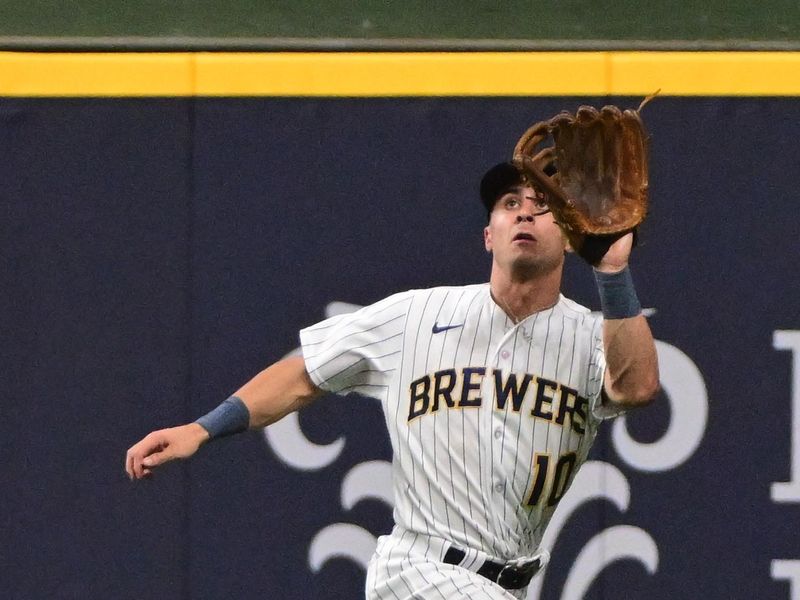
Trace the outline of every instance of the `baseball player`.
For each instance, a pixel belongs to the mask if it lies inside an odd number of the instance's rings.
[[[588,453],[602,419],[651,402],[659,386],[655,345],[635,293],[627,264],[633,241],[630,233],[618,238],[594,267],[603,311],[602,317],[559,294],[567,243],[541,192],[531,186],[512,163],[502,163],[489,170],[481,181],[480,196],[489,216],[483,240],[493,259],[488,284],[404,291],[351,314],[334,317],[300,331],[302,356],[284,359],[261,372],[209,414],[190,424],[151,433],[128,450],[125,469],[132,480],[149,476],[156,467],[175,458],[187,458],[208,441],[252,428],[262,428],[307,405],[324,392],[364,394],[381,400],[393,450],[394,530],[379,540],[366,577],[366,598],[383,600],[464,598],[490,600],[524,598],[526,585],[548,560],[547,550],[539,546],[546,525]]]

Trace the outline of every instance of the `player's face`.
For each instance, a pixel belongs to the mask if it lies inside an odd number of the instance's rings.
[[[521,267],[536,271],[548,271],[563,263],[566,241],[546,203],[545,196],[531,187],[520,186],[510,189],[498,199],[490,216],[490,221],[484,231],[484,236],[486,249],[494,254],[494,262],[501,267],[514,268]]]

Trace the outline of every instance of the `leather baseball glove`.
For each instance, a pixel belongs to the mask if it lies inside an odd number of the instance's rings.
[[[533,185],[548,194],[551,209],[573,248],[591,263],[597,262],[605,252],[596,257],[598,242],[608,241],[605,248],[622,235],[638,226],[648,213],[648,138],[639,112],[655,95],[646,98],[636,110],[621,110],[615,106],[606,106],[599,110],[589,106],[581,106],[575,115],[565,111],[548,120],[536,123],[525,132],[515,146],[513,162]],[[555,174],[549,177],[545,170],[550,162],[555,168]]]

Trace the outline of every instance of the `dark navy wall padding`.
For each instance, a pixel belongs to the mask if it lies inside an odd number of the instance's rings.
[[[478,181],[486,168],[508,156],[518,135],[532,122],[583,103],[606,104],[610,98],[282,99],[0,99],[0,350],[2,402],[0,594],[3,598],[341,599],[362,596],[364,568],[342,555],[312,571],[308,548],[317,534],[334,523],[354,524],[377,537],[392,524],[390,506],[372,497],[345,508],[342,479],[358,464],[391,459],[378,402],[354,396],[324,399],[300,415],[299,424],[308,440],[322,447],[344,439],[341,454],[325,469],[302,471],[284,462],[258,431],[205,446],[190,463],[168,465],[151,480],[133,484],[123,475],[124,450],[150,430],[190,421],[216,406],[252,375],[296,348],[298,329],[322,319],[334,301],[365,305],[402,289],[485,281],[490,264],[481,239],[486,216],[478,197]],[[587,503],[569,520],[555,547],[541,598],[558,599],[572,565],[592,536],[609,527],[631,525],[646,531],[658,546],[659,564],[652,575],[633,559],[611,563],[589,589],[586,599],[787,598],[789,583],[770,577],[771,559],[799,559],[795,533],[800,527],[797,504],[772,502],[769,486],[790,476],[792,356],[773,348],[773,331],[800,329],[798,247],[800,233],[797,98],[657,98],[643,115],[652,134],[651,209],[632,268],[642,305],[657,309],[650,322],[656,337],[687,355],[702,375],[708,393],[709,419],[702,443],[683,464],[658,473],[634,468],[616,452],[607,423],[592,454],[621,471],[632,490],[626,512],[604,502]],[[661,438],[671,418],[664,394],[659,404],[628,417],[628,431],[643,444]],[[591,270],[571,257],[566,270],[565,293],[598,309]],[[639,99],[613,98],[614,103],[634,107]]]
[[[154,485],[131,487],[120,474],[126,442],[155,427],[186,419],[191,348],[188,234],[190,222],[190,114],[184,101],[3,100],[0,104],[0,143],[2,288],[3,426],[3,555],[0,578],[4,598],[177,597],[182,593],[186,559],[186,480],[180,471]]]

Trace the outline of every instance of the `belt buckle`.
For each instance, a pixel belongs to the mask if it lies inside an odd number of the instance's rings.
[[[527,586],[532,578],[539,570],[542,566],[543,561],[541,556],[537,556],[529,560],[519,560],[507,562],[501,569],[496,581],[503,588],[509,590],[514,590],[523,588]]]

